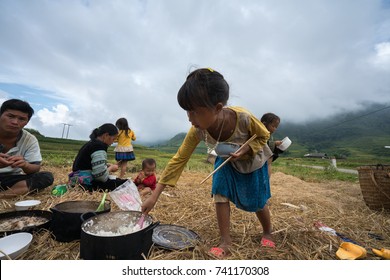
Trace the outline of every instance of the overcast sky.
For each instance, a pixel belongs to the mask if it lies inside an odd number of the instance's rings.
[[[229,105],[243,106],[259,117],[266,112],[275,112],[283,121],[300,122],[325,117],[348,110],[356,110],[371,102],[390,103],[390,0],[271,0],[267,1],[259,0],[152,0],[148,1],[66,0],[0,0],[0,102],[10,98],[19,98],[30,102],[36,112],[27,127],[37,129],[45,136],[62,137],[64,123],[71,124],[68,137],[74,139],[87,139],[92,129],[106,122],[114,123],[119,117],[125,117],[141,142],[172,138],[177,133],[188,131],[190,126],[186,114],[177,103],[177,92],[190,71],[200,67],[211,67],[222,73],[231,86]]]

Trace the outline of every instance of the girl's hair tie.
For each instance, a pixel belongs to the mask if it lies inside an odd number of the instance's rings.
[[[214,72],[215,71],[211,68],[207,68],[210,72]]]

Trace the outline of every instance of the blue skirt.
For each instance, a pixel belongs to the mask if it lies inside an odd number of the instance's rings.
[[[115,160],[118,161],[131,161],[135,160],[135,157],[134,152],[115,152]]]
[[[260,168],[251,173],[245,174],[238,172],[229,162],[225,165],[213,175],[212,188],[212,195],[219,194],[226,197],[235,204],[237,208],[250,212],[256,212],[264,208],[268,200],[271,196],[267,162]],[[217,156],[214,166],[216,169],[225,160]]]

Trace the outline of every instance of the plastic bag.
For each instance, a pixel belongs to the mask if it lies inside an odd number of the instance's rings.
[[[135,184],[130,180],[127,180],[127,181],[119,186],[115,189],[109,193],[111,198],[121,210],[140,211],[141,211],[141,207],[142,201],[137,188]]]

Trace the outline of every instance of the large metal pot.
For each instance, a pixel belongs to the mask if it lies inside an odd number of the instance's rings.
[[[144,259],[148,257],[150,249],[153,244],[152,238],[153,230],[160,222],[154,222],[150,214],[145,217],[143,229],[140,229],[134,226],[140,218],[143,213],[136,211],[117,211],[95,216],[84,221],[81,226],[80,255],[80,259],[97,260],[108,259],[123,260],[127,259],[138,260]]]
[[[69,242],[75,240],[80,239],[81,227],[82,222],[81,218],[81,214],[93,212],[92,213],[100,214],[108,212],[111,210],[111,202],[106,199],[103,211],[95,212],[101,202],[97,201],[68,201],[60,203],[56,205],[50,209],[53,213],[51,224],[51,229],[57,241],[64,242]]]

